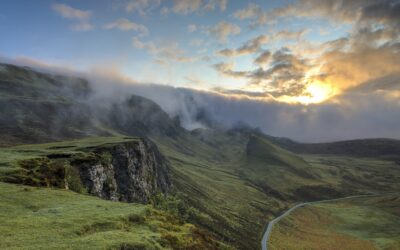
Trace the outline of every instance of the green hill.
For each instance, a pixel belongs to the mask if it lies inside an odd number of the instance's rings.
[[[2,236],[0,243],[0,249],[216,249],[224,247],[193,225],[184,223],[178,218],[164,211],[158,210],[149,205],[115,202],[103,200],[95,197],[58,189],[38,188],[9,184],[0,182],[0,232]]]
[[[310,205],[298,209],[275,225],[271,235],[270,245],[270,249],[336,249],[340,246],[344,246],[348,249],[399,249],[400,245],[400,212],[399,214],[400,199],[399,195],[385,195],[386,196],[356,198],[348,200]]]
[[[364,139],[354,140],[323,143],[300,143],[287,138],[269,137],[270,140],[282,147],[295,153],[306,154],[315,154],[338,155],[360,157],[368,157],[372,158],[381,157],[391,158],[399,160],[398,155],[400,151],[400,140],[390,139]]]
[[[11,241],[18,241],[21,247],[27,247],[30,238],[24,234],[34,234],[34,227],[27,231],[34,220],[38,221],[38,231],[43,238],[52,238],[53,245],[61,248],[67,244],[116,249],[142,249],[162,247],[177,249],[258,249],[266,222],[296,202],[323,199],[355,194],[400,191],[400,168],[396,159],[389,155],[396,150],[395,144],[384,150],[371,144],[362,147],[372,150],[389,152],[385,157],[380,154],[375,157],[361,158],[359,154],[341,154],[334,150],[328,155],[321,151],[300,150],[303,144],[297,144],[265,135],[258,131],[250,129],[198,129],[190,132],[183,128],[155,103],[128,91],[117,98],[101,98],[97,96],[92,84],[82,79],[37,72],[33,70],[5,64],[7,70],[0,72],[0,147],[0,181],[32,185],[57,187],[57,190],[0,183],[0,213],[7,221],[1,228],[5,233],[4,248],[11,248]],[[104,198],[117,199],[109,193],[117,186],[103,174],[121,171],[110,162],[110,154],[104,151],[105,145],[112,145],[111,157],[120,167],[133,166],[144,159],[149,168],[138,174],[134,170],[132,176],[141,176],[134,181],[142,188],[153,182],[148,189],[123,188],[133,193],[147,194],[141,201],[150,205],[135,205],[118,202],[110,202],[64,190],[67,176],[50,162],[67,161],[85,173],[83,180],[94,177],[100,180],[101,192],[90,192]],[[76,209],[71,214],[64,210],[57,214],[58,221],[66,228],[57,227],[60,233],[55,236],[47,227],[57,221],[51,212],[42,217],[42,213],[31,212],[30,207],[37,203],[48,210],[58,211],[56,204]],[[157,211],[153,217],[146,217],[143,226],[123,222],[133,205]],[[165,172],[154,166],[167,166],[171,181],[171,188],[164,195],[149,191]],[[148,147],[137,146],[134,152],[115,145],[123,145],[131,140],[148,141]],[[87,227],[91,236],[74,235],[77,229]],[[7,233],[16,217],[21,218],[13,229],[13,233]],[[88,209],[93,209],[95,216],[87,222]],[[108,207],[106,214],[96,217],[103,206]],[[46,248],[43,241],[31,245],[36,248]],[[163,158],[161,164],[151,165],[155,160]],[[89,193],[84,188],[75,190],[84,194]],[[122,179],[130,175],[123,171]],[[120,211],[118,207],[126,208],[126,213]],[[116,162],[115,156],[123,157]],[[297,145],[298,150],[288,145]],[[45,158],[45,163],[37,159]]]

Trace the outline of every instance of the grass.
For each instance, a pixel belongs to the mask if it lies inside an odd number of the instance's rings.
[[[4,183],[0,183],[0,233],[2,237],[0,244],[0,249],[173,249],[214,249],[223,247],[194,226],[182,222],[175,217],[165,212],[157,210],[148,205],[132,204],[102,200],[91,196],[78,194],[70,191],[31,187]]]
[[[172,175],[176,191],[199,213],[190,221],[212,232],[220,239],[239,249],[257,249],[259,245],[259,239],[266,220],[279,210],[284,208],[284,204],[275,198],[267,195],[262,190],[241,177],[238,171],[242,162],[243,150],[247,142],[244,138],[236,138],[220,134],[212,136],[211,143],[219,142],[211,145],[209,140],[202,141],[196,140],[191,137],[179,138],[175,141],[158,139],[157,144],[160,150],[168,159],[172,166]]]
[[[342,156],[314,155],[303,155],[303,157],[312,167],[314,173],[325,182],[338,189],[340,189],[347,194],[354,193],[371,193],[379,191],[380,192],[400,192],[400,169],[397,163],[389,160],[385,160],[370,158],[359,158]]]
[[[313,186],[322,184],[321,180],[317,179],[311,166],[301,157],[283,149],[273,144],[264,138],[254,135],[250,139],[246,150],[248,151],[243,160],[241,172],[244,176],[262,188],[267,192],[271,192],[272,195],[279,193],[283,196],[287,196],[293,193],[296,188],[306,185],[311,185]]]
[[[394,162],[372,159],[331,156],[305,155],[296,155],[278,147],[260,135],[250,137],[246,134],[236,134],[208,131],[201,135],[183,134],[174,139],[165,137],[153,138],[160,150],[170,161],[175,194],[186,202],[188,207],[185,217],[201,231],[200,235],[211,233],[211,237],[224,242],[229,246],[239,249],[257,249],[259,244],[266,222],[297,201],[335,197],[343,195],[373,192],[377,191],[400,190],[400,170]],[[61,142],[17,146],[0,149],[0,178],[8,178],[20,170],[21,162],[33,158],[53,156],[70,157],[86,154],[94,147],[102,147],[138,139],[130,137],[115,136],[113,137],[97,137]],[[167,238],[168,244],[188,245],[186,241],[179,237],[164,234],[160,237]],[[197,244],[204,246],[205,242]]]
[[[196,140],[189,136],[175,139],[155,139],[162,153],[170,160],[172,167],[174,184],[179,193],[199,212],[199,216],[191,221],[212,232],[221,239],[240,249],[258,249],[265,223],[295,202],[338,197],[348,195],[381,191],[400,191],[400,170],[395,162],[372,159],[332,156],[304,155],[296,155],[278,147],[262,137],[257,136],[249,139],[246,135],[230,135],[222,133],[210,132],[210,134],[196,136],[201,140]]]
[[[68,158],[74,155],[85,155],[89,149],[96,147],[102,147],[115,144],[137,140],[137,138],[129,137],[116,136],[114,137],[91,137],[83,139],[49,143],[39,144],[30,144],[19,146],[0,148],[0,180],[4,181],[9,180],[11,176],[21,174],[21,166],[20,162],[26,160],[51,156],[64,157]]]
[[[350,200],[327,203],[322,203],[304,207],[294,211],[293,213],[276,224],[271,235],[270,242],[271,249],[337,249],[345,246],[348,249],[400,249],[400,210],[398,209],[400,205],[400,197],[397,195],[386,195],[388,196],[358,198]]]
[[[8,224],[0,225],[6,246],[0,248],[29,248],[28,242],[32,241],[36,248],[68,248],[72,247],[138,249],[156,247],[183,249],[204,249],[225,248],[225,245],[214,244],[213,236],[236,249],[257,249],[266,222],[295,202],[380,191],[400,191],[400,170],[397,164],[390,160],[367,159],[337,156],[296,155],[273,144],[269,138],[254,131],[250,132],[245,129],[236,131],[206,130],[186,131],[175,125],[159,107],[141,98],[133,98],[128,102],[127,111],[116,109],[111,117],[102,109],[95,109],[105,118],[98,120],[85,101],[90,92],[90,85],[84,79],[74,79],[40,73],[14,66],[0,65],[4,70],[0,71],[0,119],[3,124],[0,136],[0,146],[8,146],[33,142],[37,143],[83,137],[90,135],[117,135],[112,137],[95,137],[71,141],[0,148],[0,181],[15,181],[36,172],[38,182],[48,179],[46,173],[58,167],[47,162],[41,162],[40,168],[30,168],[29,160],[47,157],[75,157],[86,156],[92,147],[101,147],[136,139],[122,137],[119,133],[152,135],[157,145],[170,162],[177,201],[173,194],[170,202],[160,203],[167,209],[172,204],[179,212],[185,200],[185,216],[197,226],[183,224],[169,213],[152,210],[151,216],[134,210],[141,206],[118,203],[111,203],[61,190],[29,188],[15,185],[1,184],[1,216]],[[363,142],[363,149],[371,147]],[[212,232],[212,237],[205,232]],[[56,185],[62,187],[63,182]],[[353,149],[352,145],[345,148]]]

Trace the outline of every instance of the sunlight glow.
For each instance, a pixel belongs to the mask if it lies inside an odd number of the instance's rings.
[[[306,104],[309,103],[319,103],[325,101],[335,93],[334,89],[331,85],[327,84],[317,81],[315,81],[307,86],[306,91],[307,96],[303,96],[299,97],[299,101]]]
[[[277,99],[280,101],[291,103],[299,103],[307,105],[310,104],[315,104],[323,102],[327,100],[338,93],[337,89],[336,89],[330,84],[322,82],[318,80],[313,81],[307,85],[302,95],[296,96],[284,96]]]

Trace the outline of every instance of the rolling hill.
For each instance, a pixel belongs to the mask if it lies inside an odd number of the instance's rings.
[[[37,203],[49,210],[56,210],[54,202],[68,203],[72,197],[77,197],[83,204],[73,203],[77,212],[92,207],[98,211],[103,207],[116,206],[130,211],[130,205],[125,201],[147,203],[136,207],[152,209],[157,216],[145,217],[145,223],[139,227],[142,238],[135,238],[133,244],[143,243],[147,248],[198,249],[258,249],[266,222],[297,202],[339,197],[348,195],[379,192],[400,191],[400,167],[393,155],[398,155],[397,141],[386,140],[381,143],[369,140],[328,144],[321,146],[297,143],[290,140],[268,136],[254,129],[227,128],[198,129],[189,131],[181,127],[177,119],[172,119],[155,103],[132,92],[118,97],[101,97],[97,95],[95,85],[83,79],[54,75],[11,65],[2,65],[7,69],[0,72],[0,180],[11,184],[1,183],[0,206],[1,214],[5,217],[30,217],[25,220],[19,220],[14,234],[6,234],[4,246],[8,248],[13,240],[19,240],[22,227],[28,227],[34,218],[42,215],[28,209],[31,204],[24,205],[24,196],[32,204]],[[87,226],[84,218],[86,214],[71,214],[61,211],[58,215],[61,223],[67,224],[68,232],[60,231],[57,237],[45,230],[51,214],[45,214],[39,224],[41,237],[55,237],[54,244],[62,245],[79,242],[88,246],[99,246],[95,241],[100,237],[110,238],[109,244],[101,240],[101,247],[116,249],[131,249],[122,245],[125,241],[115,239],[120,236],[124,239],[137,232],[134,225],[121,223],[119,219],[130,214],[109,208],[106,219],[102,213],[93,219],[92,224],[100,226],[88,229],[94,235],[75,238],[71,236],[75,229]],[[119,190],[127,190],[128,194],[141,194],[142,199],[125,199]],[[80,182],[78,194],[61,190]],[[78,171],[70,184],[68,174],[71,166]],[[6,194],[8,189],[15,193],[15,202],[5,205],[14,196]],[[90,194],[116,202],[100,200],[86,194]],[[18,184],[35,186],[26,188],[33,192],[23,192],[25,187]],[[65,233],[69,237],[63,238],[58,236]],[[124,184],[131,181],[128,189]]]
[[[272,232],[270,244],[270,249],[333,249],[340,245],[350,249],[399,249],[400,245],[399,228],[398,226],[400,222],[399,205],[400,200],[399,195],[393,194],[375,197],[361,197],[343,201],[315,204],[303,207],[294,212],[289,216],[280,221],[274,228]]]

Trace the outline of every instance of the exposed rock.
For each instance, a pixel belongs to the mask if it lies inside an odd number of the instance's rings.
[[[81,159],[72,161],[71,165],[79,169],[80,174],[83,185],[87,188],[89,193],[105,199],[116,200],[130,202],[138,202],[147,203],[151,196],[159,192],[163,193],[167,193],[171,184],[169,176],[169,167],[167,162],[153,143],[145,139],[138,139],[138,140],[119,144],[111,145],[93,149],[94,158]]]

